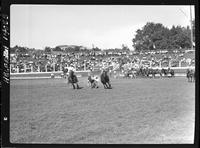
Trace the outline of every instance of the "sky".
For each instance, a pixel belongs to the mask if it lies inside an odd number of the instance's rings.
[[[132,46],[132,40],[135,35],[135,31],[142,28],[147,22],[162,23],[166,27],[170,28],[174,25],[179,25],[185,27],[190,25],[190,5],[155,5],[157,6],[149,5],[79,5],[11,5],[10,14],[10,46],[13,47],[16,45],[39,49],[44,49],[46,46],[53,47],[60,45],[78,45],[92,48],[92,45],[101,49],[116,48],[121,48],[123,43],[128,46],[131,50],[134,50]],[[192,16],[194,19],[194,8],[192,5]]]

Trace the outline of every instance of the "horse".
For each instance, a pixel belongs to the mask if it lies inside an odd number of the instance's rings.
[[[155,73],[153,69],[152,68],[150,69],[146,69],[146,76],[149,78],[154,78],[155,77]]]
[[[174,71],[175,70],[171,69],[168,71],[171,75],[171,77],[174,77],[175,75]]]
[[[78,81],[77,77],[74,73],[74,71],[70,70],[68,78],[68,84],[70,84],[71,83],[73,87],[73,89],[80,89],[79,84],[78,86]],[[76,83],[76,88],[75,86]]]
[[[161,71],[162,78],[164,76],[167,76],[167,69],[162,68]]]
[[[187,68],[186,75],[186,76],[188,80],[188,82],[194,82],[195,80],[195,71],[188,69]]]
[[[161,70],[157,69],[155,69],[154,72],[155,77],[162,77],[162,75]]]
[[[112,88],[110,82],[109,75],[108,77],[107,71],[104,70],[101,75],[101,77],[100,75],[101,80],[102,85],[103,83],[104,89],[111,89]]]

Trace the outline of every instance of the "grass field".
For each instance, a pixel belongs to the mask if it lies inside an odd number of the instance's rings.
[[[10,93],[10,141],[14,143],[78,143],[129,144],[170,143],[193,143],[194,133],[195,101],[195,83],[188,83],[185,77],[174,77],[176,78],[152,79],[111,79],[113,89],[103,89],[102,85],[97,89],[91,89],[87,87],[86,78],[80,78],[80,85],[85,88],[78,90],[73,90],[64,79],[50,79],[28,80],[11,80]]]

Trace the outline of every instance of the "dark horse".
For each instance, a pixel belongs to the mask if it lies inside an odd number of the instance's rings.
[[[73,89],[80,89],[79,84],[78,86],[78,81],[77,77],[74,73],[74,71],[70,70],[68,78],[68,84],[71,83],[73,87]],[[76,88],[75,86],[76,83]]]
[[[186,75],[188,79],[188,82],[194,82],[195,80],[195,71],[188,69],[187,70]]]
[[[174,77],[175,75],[174,70],[169,68],[167,69],[162,68],[161,72],[162,76],[163,76],[167,77],[165,76],[170,77]],[[170,75],[169,76],[169,74],[170,74]]]
[[[161,75],[163,76],[167,76],[168,71],[167,70],[167,69],[162,68],[161,71]]]
[[[169,77],[174,77],[175,75],[174,70],[169,68],[168,69],[168,73],[172,75]]]
[[[101,81],[105,89],[111,89],[112,88],[110,82],[109,77],[107,73],[107,71],[103,71],[103,72],[100,77],[101,79]]]

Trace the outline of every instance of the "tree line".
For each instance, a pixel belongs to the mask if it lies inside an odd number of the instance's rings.
[[[178,49],[191,48],[191,31],[189,27],[174,26],[170,29],[164,26],[160,23],[147,22],[146,25],[143,26],[142,29],[138,29],[135,36],[132,40],[133,44],[133,48],[137,51],[150,50],[169,50]],[[193,35],[195,35],[194,30],[194,20],[193,23]],[[194,36],[193,39],[195,39]]]

